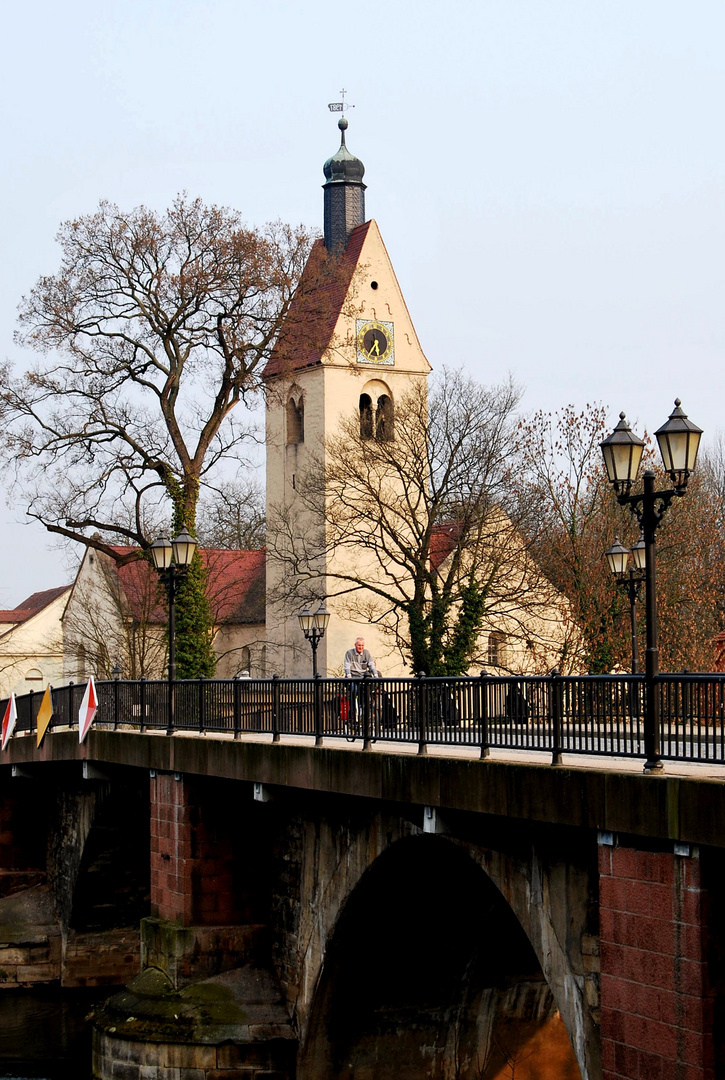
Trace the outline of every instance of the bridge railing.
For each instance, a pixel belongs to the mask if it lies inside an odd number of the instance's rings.
[[[325,739],[345,739],[366,748],[376,741],[416,744],[421,752],[430,744],[478,748],[484,757],[494,748],[551,753],[553,762],[561,759],[561,753],[637,757],[644,756],[645,689],[643,676],[619,675],[596,676],[496,677],[363,679],[283,679],[181,680],[99,681],[96,726],[175,734],[222,733],[239,738],[243,733],[307,737],[319,744]],[[662,757],[680,760],[725,762],[725,674],[683,674],[659,675],[654,686],[660,703]],[[53,689],[53,716],[49,730],[76,726],[85,683],[71,684]],[[17,696],[17,734],[36,732],[41,692]]]
[[[327,739],[344,739],[366,748],[376,741],[416,744],[421,751],[433,744],[478,748],[484,757],[493,749],[548,752],[556,762],[562,753],[636,757],[644,756],[645,689],[643,676],[600,676],[484,677],[345,679],[281,679],[183,680],[97,681],[99,705],[95,726],[174,734],[223,733],[236,738],[245,733],[314,738],[318,744]],[[654,686],[660,702],[662,756],[669,759],[725,763],[725,675],[684,673],[659,675]],[[71,684],[53,689],[53,715],[48,731],[75,726],[86,683]],[[35,733],[41,692],[17,696],[17,734]]]

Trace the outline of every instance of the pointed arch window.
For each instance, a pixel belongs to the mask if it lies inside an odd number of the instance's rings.
[[[286,408],[286,445],[292,445],[304,442],[304,403],[301,395],[297,404],[292,396],[288,401]]]

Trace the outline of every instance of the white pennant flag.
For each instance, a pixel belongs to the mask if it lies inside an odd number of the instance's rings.
[[[2,723],[2,740],[0,749],[5,750],[7,743],[14,731],[17,720],[17,711],[15,697],[14,693],[10,695]]]
[[[95,717],[98,707],[98,699],[92,674],[89,679],[79,711],[79,743],[83,742],[89,731]]]

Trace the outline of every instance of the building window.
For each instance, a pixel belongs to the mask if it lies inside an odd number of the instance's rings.
[[[489,634],[488,643],[488,665],[492,667],[505,667],[506,661],[506,650],[505,635],[497,632],[493,632]]]
[[[43,683],[43,675],[41,670],[37,668],[34,668],[29,670],[26,674],[25,679],[26,682],[36,682]]]
[[[394,441],[394,413],[392,396],[384,393],[377,395],[375,399],[369,393],[363,393],[359,400],[360,426],[360,436],[362,440],[369,440],[374,438],[380,442]]]
[[[247,676],[251,675],[251,652],[249,647],[242,647],[240,654],[240,663],[239,674],[241,675],[246,674]]]
[[[286,416],[287,424],[286,441],[287,445],[304,443],[304,404],[301,395],[297,405],[292,397],[288,401],[286,408]]]
[[[368,394],[361,394],[359,402],[360,424],[360,436],[362,440],[368,440],[373,438],[373,417],[372,400]]]
[[[380,442],[392,442],[394,438],[394,414],[392,398],[387,395],[381,395],[378,400],[376,412],[375,433],[376,440]]]

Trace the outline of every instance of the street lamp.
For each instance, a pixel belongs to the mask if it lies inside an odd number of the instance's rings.
[[[627,592],[630,605],[631,643],[632,654],[631,671],[633,675],[639,674],[639,661],[637,627],[635,604],[645,577],[644,571],[645,559],[645,544],[641,538],[631,550],[625,548],[616,537],[615,542],[605,554],[609,567],[615,577],[616,582]],[[628,567],[630,556],[632,556],[633,565]]]
[[[655,432],[665,469],[674,485],[671,489],[655,492],[655,473],[648,469],[644,475],[644,491],[640,494],[629,494],[637,475],[645,443],[631,431],[623,412],[614,431],[600,444],[608,476],[620,504],[627,505],[642,527],[644,547],[646,619],[645,684],[645,772],[661,771],[659,705],[655,692],[655,680],[659,672],[656,579],[655,533],[666,511],[674,498],[684,495],[690,474],[695,467],[702,430],[690,421],[681,409],[680,399],[675,399],[675,408],[664,425]]]
[[[160,537],[151,546],[151,554],[154,566],[167,590],[169,609],[169,653],[168,678],[170,683],[176,679],[175,644],[175,604],[179,584],[187,572],[192,562],[197,546],[197,541],[187,530],[183,529],[172,541]]]
[[[313,676],[317,676],[317,649],[320,641],[324,636],[330,619],[330,615],[325,606],[323,599],[313,614],[307,606],[298,614],[300,627],[305,637],[311,643],[313,663]]]

